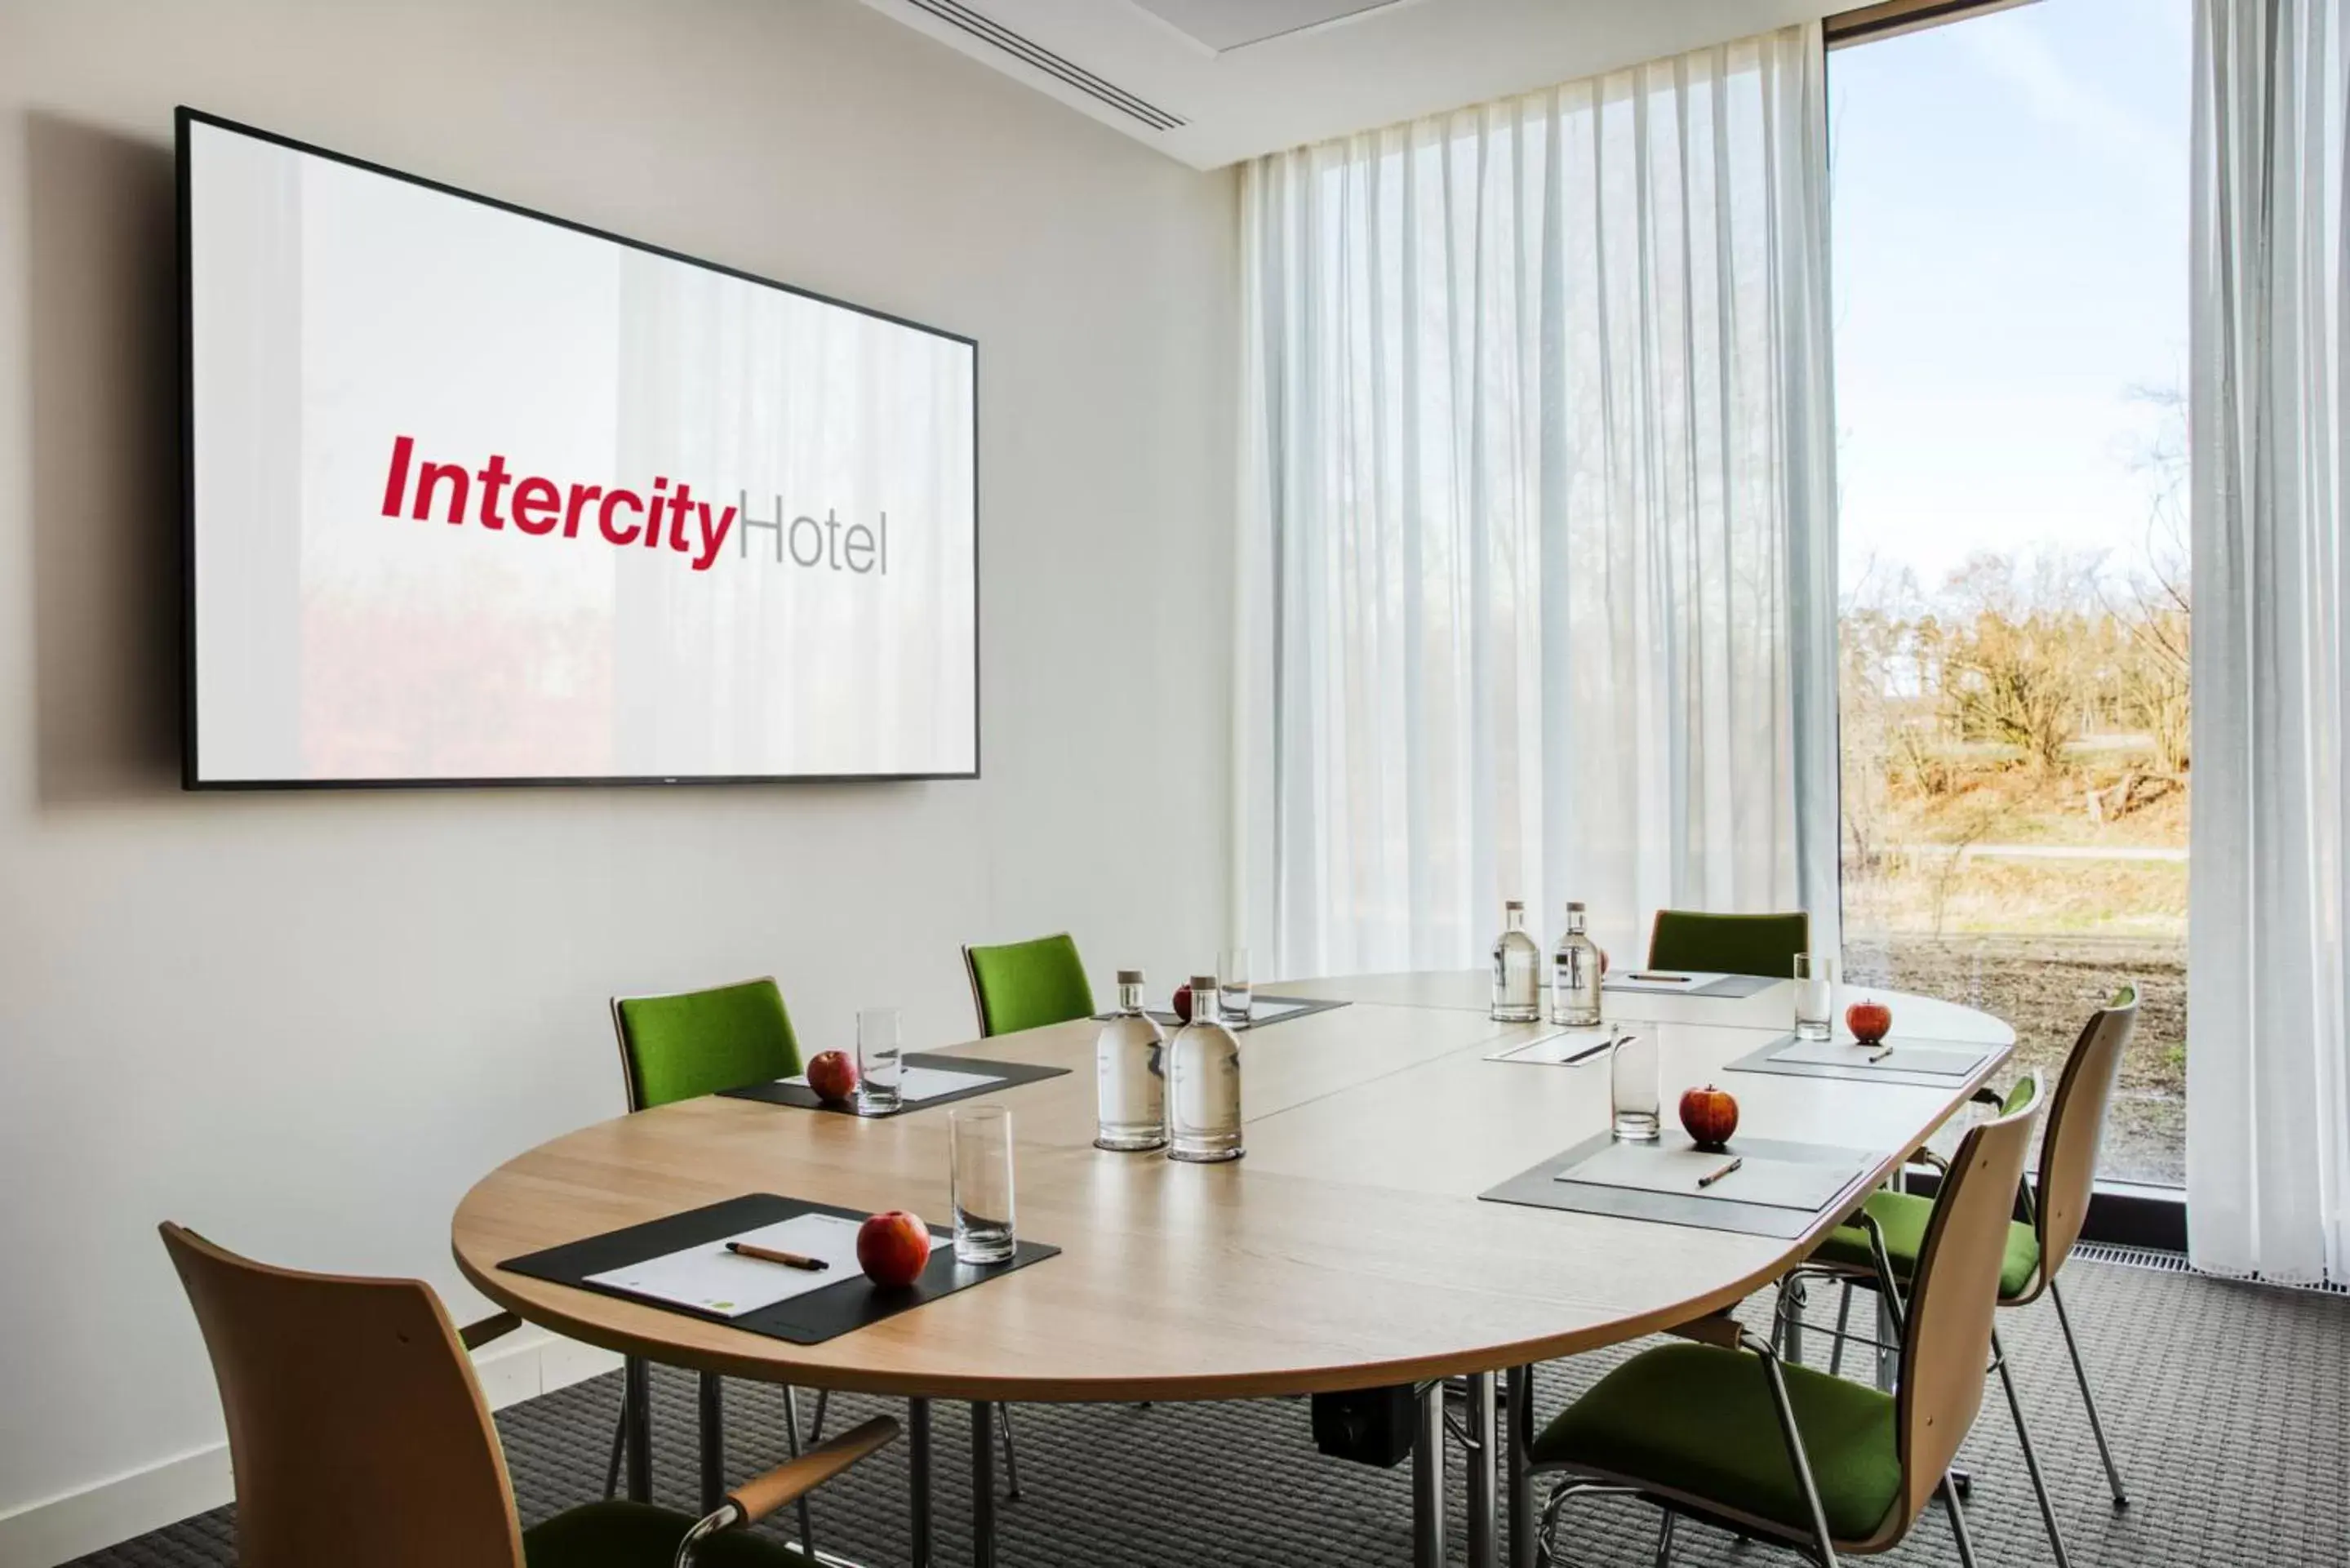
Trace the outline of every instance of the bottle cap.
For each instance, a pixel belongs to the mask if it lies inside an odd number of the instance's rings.
[[[1116,982],[1121,986],[1139,986],[1145,983],[1144,971],[1138,970],[1120,970],[1116,972]]]
[[[1217,977],[1213,975],[1192,975],[1190,981],[1190,988],[1195,996],[1204,993],[1211,994],[1217,990],[1218,984]]]
[[[1523,900],[1516,899],[1505,900],[1505,911],[1523,911],[1524,908]]]
[[[1568,912],[1583,912],[1586,909],[1585,903],[1580,900],[1569,900],[1565,907]]]

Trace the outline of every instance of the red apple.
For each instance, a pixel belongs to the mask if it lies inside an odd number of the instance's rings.
[[[921,1219],[908,1211],[896,1210],[872,1215],[860,1225],[856,1251],[861,1269],[877,1285],[899,1288],[912,1283],[925,1270],[931,1249],[930,1232]]]
[[[1188,1024],[1191,1016],[1191,987],[1187,984],[1177,988],[1173,993],[1171,1010],[1178,1020]]]
[[[1875,1044],[1882,1040],[1892,1026],[1892,1014],[1888,1005],[1873,1000],[1863,1000],[1851,1005],[1847,1010],[1846,1023],[1856,1039],[1864,1044]]]
[[[1719,1148],[1725,1145],[1738,1127],[1739,1108],[1733,1095],[1710,1085],[1687,1090],[1679,1102],[1679,1114],[1682,1126],[1693,1141],[1703,1147]]]
[[[817,1054],[809,1063],[806,1073],[809,1086],[822,1100],[845,1103],[856,1093],[859,1081],[859,1074],[855,1062],[847,1053],[837,1050],[827,1050]]]

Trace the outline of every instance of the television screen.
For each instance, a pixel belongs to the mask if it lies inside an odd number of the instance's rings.
[[[185,375],[189,787],[977,776],[975,346],[971,340],[553,220],[182,109],[179,120]]]

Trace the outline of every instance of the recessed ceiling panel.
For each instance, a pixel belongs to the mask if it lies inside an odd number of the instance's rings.
[[[1131,0],[1135,4],[1192,39],[1221,54],[1348,16],[1397,5],[1400,0]]]

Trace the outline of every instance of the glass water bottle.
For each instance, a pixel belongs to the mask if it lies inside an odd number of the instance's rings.
[[[1505,904],[1505,929],[1494,945],[1491,1020],[1508,1023],[1533,1023],[1540,1020],[1541,957],[1537,944],[1525,929],[1523,902],[1512,899]]]
[[[1217,1020],[1218,980],[1212,975],[1191,978],[1191,1021],[1179,1029],[1168,1045],[1168,1155],[1171,1159],[1201,1163],[1233,1160],[1243,1156],[1240,1046],[1234,1034]]]
[[[1117,975],[1118,1001],[1115,1014],[1101,1027],[1097,1043],[1097,1147],[1115,1151],[1139,1151],[1160,1148],[1166,1145],[1164,1033],[1143,1009],[1144,973],[1137,970],[1120,970]]]
[[[1661,1124],[1660,1065],[1658,1046],[1651,1037],[1628,1033],[1617,1040],[1610,1050],[1612,1131],[1617,1141],[1652,1142],[1659,1138]]]
[[[1600,955],[1586,932],[1586,906],[1580,901],[1569,901],[1565,908],[1565,930],[1557,946],[1553,962],[1551,1022],[1557,1025],[1577,1028],[1597,1027],[1602,1021]]]

